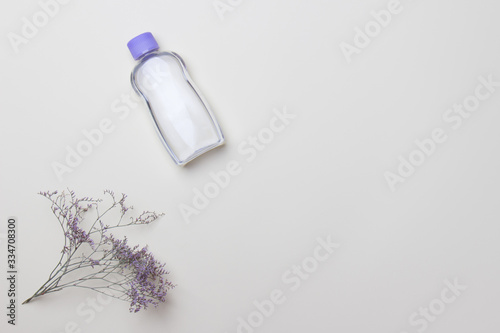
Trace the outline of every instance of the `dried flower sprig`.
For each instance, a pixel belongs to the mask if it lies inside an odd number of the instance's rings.
[[[72,190],[67,192],[42,192],[38,193],[51,201],[51,210],[58,220],[65,237],[64,244],[59,261],[50,274],[48,280],[28,299],[22,303],[28,303],[38,297],[70,287],[86,288],[122,300],[130,302],[130,312],[137,312],[151,305],[156,306],[161,302],[165,302],[166,292],[175,286],[166,279],[167,272],[164,264],[155,259],[145,246],[139,250],[139,246],[129,247],[127,238],[121,239],[117,238],[108,230],[130,226],[148,224],[156,220],[163,215],[155,212],[145,211],[137,217],[130,217],[130,222],[124,222],[124,217],[134,207],[125,205],[126,195],[122,194],[118,201],[113,192],[108,190],[104,191],[105,196],[109,196],[113,202],[105,209],[101,210],[103,200],[86,197],[78,198]],[[103,218],[115,209],[119,211],[119,221],[113,225],[104,224]],[[84,227],[89,218],[90,211],[95,211],[95,215],[90,222],[90,226]],[[69,275],[77,277],[69,278]]]

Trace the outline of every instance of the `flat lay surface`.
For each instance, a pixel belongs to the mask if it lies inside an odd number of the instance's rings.
[[[1,332],[173,332],[177,333],[330,332],[354,333],[493,332],[500,330],[500,188],[500,21],[496,18],[500,4],[492,0],[383,0],[379,1],[269,0],[104,1],[20,0],[0,4],[1,54],[0,141],[0,268],[5,277],[0,280]],[[166,214],[150,224],[128,227],[118,235],[126,235],[131,245],[146,246],[162,262],[175,289],[169,290],[164,304],[131,314],[128,302],[102,297],[90,290],[70,287],[23,304],[47,279],[62,253],[64,236],[48,201],[37,192],[70,189],[80,197],[102,198],[106,189],[125,194],[136,214],[148,210]],[[215,114],[227,142],[180,168],[172,161],[156,132],[148,110],[132,89],[129,76],[136,63],[127,48],[127,41],[148,30],[154,34],[161,50],[178,53]],[[10,273],[8,251],[10,217],[14,217],[16,234],[15,273]],[[15,305],[15,326],[8,322],[11,299]]]

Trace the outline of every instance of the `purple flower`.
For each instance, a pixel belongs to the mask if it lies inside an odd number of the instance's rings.
[[[94,266],[100,265],[98,264],[100,263],[99,260],[96,260],[91,258],[89,259],[91,267],[94,268]]]
[[[137,312],[151,305],[156,306],[165,300],[167,291],[175,286],[165,277],[168,273],[165,269],[165,265],[156,259],[146,246],[139,250],[139,246],[129,247],[127,238],[119,239],[108,231],[112,229],[151,223],[163,215],[155,212],[145,211],[136,218],[131,217],[129,223],[122,223],[122,219],[134,207],[125,205],[126,194],[122,194],[121,199],[117,200],[113,191],[106,190],[104,195],[109,195],[112,201],[111,205],[105,209],[99,209],[102,200],[87,197],[77,198],[73,191],[65,192],[41,192],[40,194],[52,201],[51,210],[59,222],[65,237],[65,241],[59,262],[54,268],[48,279],[33,296],[26,300],[23,304],[43,295],[70,287],[80,287],[94,290],[118,299],[130,302],[130,312]],[[116,223],[104,224],[103,217],[113,210],[119,210],[119,219]],[[74,273],[87,269],[92,268],[91,272],[82,273],[80,278],[75,278]],[[75,280],[66,281],[68,273],[72,273]],[[89,214],[93,216],[88,219]]]
[[[168,290],[175,286],[164,277],[169,273],[164,268],[165,265],[156,260],[151,252],[145,247],[139,250],[138,246],[130,247],[126,237],[122,240],[117,239],[112,235],[110,236],[105,236],[105,241],[112,245],[111,253],[113,254],[113,258],[117,259],[126,270],[131,277],[127,294],[131,300],[130,307],[130,312],[139,312],[142,308],[146,309],[150,305],[157,306],[160,302],[164,302]]]

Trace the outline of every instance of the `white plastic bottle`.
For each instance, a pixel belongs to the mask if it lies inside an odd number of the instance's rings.
[[[158,52],[159,46],[151,33],[147,32],[132,39],[127,45],[135,60],[139,61],[131,75],[131,82],[135,91],[144,98],[152,116],[158,133],[164,145],[177,165],[183,165],[204,153],[224,143],[224,136],[210,108],[191,79],[183,61],[178,55],[172,52]]]

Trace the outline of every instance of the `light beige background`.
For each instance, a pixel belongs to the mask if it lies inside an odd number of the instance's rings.
[[[491,75],[500,82],[500,37],[499,2],[491,0],[400,0],[403,10],[348,64],[339,46],[343,42],[353,43],[356,29],[373,20],[369,12],[386,8],[389,1],[243,0],[220,19],[211,0],[163,1],[70,1],[16,53],[9,42],[8,33],[21,34],[23,16],[29,19],[41,9],[37,0],[3,1],[0,7],[1,80],[0,107],[0,233],[5,233],[7,216],[19,217],[19,301],[30,296],[40,286],[56,262],[63,240],[46,200],[35,194],[41,190],[72,188],[80,195],[100,196],[104,188],[126,193],[137,210],[151,209],[167,213],[154,225],[128,231],[131,242],[149,246],[167,264],[171,280],[178,285],[164,306],[139,314],[128,314],[128,304],[115,301],[95,311],[95,319],[77,314],[77,308],[96,295],[80,290],[67,290],[21,307],[16,328],[8,326],[2,309],[1,332],[64,332],[71,321],[82,332],[237,332],[238,317],[246,318],[255,308],[252,301],[266,299],[274,288],[284,291],[287,299],[255,332],[414,333],[421,327],[409,324],[410,315],[439,297],[447,279],[456,279],[468,288],[433,321],[425,332],[495,332],[500,328],[499,202],[500,168],[499,147],[500,91],[495,93],[456,131],[441,118],[446,110],[474,92],[479,77]],[[127,40],[142,32],[153,31],[162,49],[179,53],[219,119],[228,143],[184,168],[175,166],[157,137],[145,106],[139,104],[123,120],[111,107],[124,94],[130,94],[129,74],[135,64],[126,47]],[[399,154],[407,157],[415,148],[414,140],[428,138],[435,127],[444,129],[449,138],[393,193],[383,175],[397,170]],[[243,171],[187,225],[179,210],[181,204],[192,205],[195,190],[210,182],[210,172],[222,171],[231,159],[239,162]],[[84,137],[81,131],[93,129],[106,117],[115,127],[82,163],[59,181],[52,169],[52,162],[64,162],[67,146],[74,148]],[[329,236],[341,246],[293,293],[281,276],[314,252],[317,237]],[[297,117],[250,163],[237,146],[269,125],[274,110],[285,108]],[[0,304],[6,303],[6,279],[0,279]],[[5,271],[5,239],[1,240],[0,268]]]

